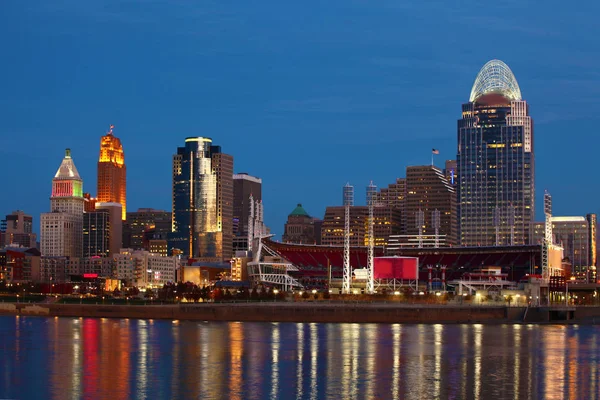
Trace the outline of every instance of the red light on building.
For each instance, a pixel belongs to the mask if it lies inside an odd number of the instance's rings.
[[[83,273],[83,278],[98,278],[98,274],[89,273],[85,273],[84,275]]]

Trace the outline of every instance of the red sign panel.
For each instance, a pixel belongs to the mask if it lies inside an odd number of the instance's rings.
[[[98,274],[89,273],[85,273],[84,275],[83,273],[83,278],[98,278]]]
[[[418,275],[418,258],[414,257],[374,257],[374,279],[388,279],[411,280],[416,280]]]

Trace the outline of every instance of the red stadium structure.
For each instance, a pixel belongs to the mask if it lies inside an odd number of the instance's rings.
[[[446,266],[446,277],[447,281],[460,279],[464,273],[476,271],[488,266],[501,267],[503,273],[506,273],[510,281],[517,281],[526,274],[540,273],[541,245],[523,245],[521,246],[461,247],[429,248],[411,248],[403,249],[393,255],[405,257],[416,257],[419,261],[419,281],[426,282],[428,278],[427,266]],[[293,275],[307,287],[327,287],[330,275],[334,279],[342,279],[343,255],[343,247],[294,244],[277,242],[264,238],[263,243],[269,248],[294,265],[300,270]],[[367,267],[367,247],[355,247],[350,249],[350,261],[353,269]],[[375,247],[375,257],[381,257],[385,256],[383,248]],[[439,268],[434,268],[433,273],[441,275]]]

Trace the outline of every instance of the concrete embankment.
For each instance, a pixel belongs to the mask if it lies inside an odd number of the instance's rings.
[[[600,323],[600,307],[575,308],[563,315],[547,308],[501,307],[434,305],[415,305],[392,303],[320,303],[304,302],[300,303],[250,303],[158,305],[88,305],[66,304],[3,304],[0,308],[0,314],[7,314],[73,317],[92,317],[189,320],[214,321],[306,322],[365,323],[481,323],[488,324],[511,323]]]

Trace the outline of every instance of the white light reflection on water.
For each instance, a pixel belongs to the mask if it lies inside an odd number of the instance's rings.
[[[317,399],[318,373],[317,375],[318,359],[318,332],[317,330],[318,324],[314,323],[310,323],[310,340],[311,362],[311,372],[310,399]]]
[[[279,364],[280,335],[279,328],[279,323],[272,323],[271,355],[271,399],[277,399],[279,390]]]
[[[72,398],[81,398],[81,387],[82,383],[81,374],[82,368],[81,361],[82,357],[81,342],[81,326],[73,324],[75,325],[72,328],[72,357],[71,380],[71,384]],[[55,326],[57,329],[59,325],[57,319],[55,319]]]
[[[351,335],[351,364],[352,366],[351,371],[351,375],[349,378],[351,382],[350,397],[353,398],[357,398],[358,392],[358,380],[359,376],[358,372],[359,364],[359,347],[361,332],[361,325],[356,323],[350,325]]]
[[[434,327],[434,368],[433,373],[434,385],[434,398],[439,398],[440,396],[441,370],[442,372],[442,355],[443,333],[443,325],[437,323]]]
[[[513,326],[514,343],[513,348],[515,349],[513,373],[514,385],[514,400],[520,399],[520,392],[519,390],[520,386],[521,368],[520,361],[521,339],[521,325],[517,324]]]
[[[392,335],[393,359],[392,382],[392,395],[394,399],[398,399],[400,392],[400,372],[401,350],[402,328],[403,327],[399,324],[392,325],[392,329],[393,337]]]
[[[148,323],[144,320],[139,320],[137,324],[138,335],[137,335],[139,351],[138,350],[137,371],[137,375],[136,377],[138,393],[142,394],[142,397],[146,397],[148,394],[148,351],[149,353],[148,344]]]
[[[481,324],[473,324],[474,336],[474,344],[475,348],[474,363],[474,379],[475,383],[474,392],[474,398],[479,399],[481,395],[481,382],[482,360],[482,334],[483,328]]]
[[[376,382],[375,383],[376,369],[375,360],[377,356],[376,351],[377,333],[378,326],[373,324],[365,325],[363,331],[366,339],[361,341],[366,344],[365,352],[364,353],[367,358],[366,363],[366,372],[364,378],[366,386],[366,398],[375,398],[374,393]]]
[[[303,398],[303,366],[304,344],[304,324],[300,323],[296,323],[297,343],[297,355],[296,378],[296,398]]]
[[[462,325],[460,328],[460,336],[462,339],[462,347],[468,355],[468,351],[470,348],[470,328],[466,325]],[[463,356],[461,366],[462,376],[467,378],[468,368],[468,357]],[[461,398],[467,398],[467,379],[461,379]]]

